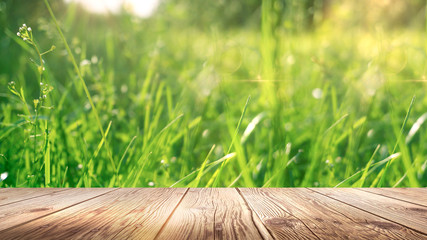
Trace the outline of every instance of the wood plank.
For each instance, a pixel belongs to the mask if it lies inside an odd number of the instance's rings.
[[[111,189],[103,189],[99,188],[97,189],[71,189],[66,191],[54,192],[51,193],[42,197],[29,199],[0,207],[0,219],[2,219],[0,225],[0,231],[4,230],[47,215],[79,203],[106,193],[113,190]]]
[[[253,212],[240,195],[236,189],[230,189],[224,188],[222,189],[213,189],[212,193],[214,193],[213,198],[215,209],[215,239],[273,239],[266,228],[261,223],[258,217]]]
[[[357,190],[365,191],[373,193],[392,198],[409,202],[427,207],[427,189],[419,188],[362,188]]]
[[[22,201],[27,199],[39,197],[56,192],[62,191],[66,191],[68,189],[54,188],[0,188],[0,206],[2,206],[16,202]]]
[[[238,193],[235,189],[190,189],[180,204],[162,229],[157,238],[160,239],[250,239],[262,239],[262,234],[267,234],[265,239],[271,239],[266,229],[257,229],[256,223],[252,219],[252,213]]]
[[[286,210],[281,203],[278,203],[277,198],[271,196],[268,191],[262,191],[262,189],[256,189],[238,188],[244,198],[253,210],[258,216],[275,239],[318,239],[318,237],[299,219]]]
[[[186,189],[119,189],[94,199],[90,200],[56,213],[1,233],[2,239],[153,239],[185,193]]]
[[[342,239],[348,236],[356,237],[359,239],[390,239],[390,237],[372,228],[367,227],[366,224],[359,224],[341,213],[332,205],[344,207],[344,211],[353,210],[348,206],[326,197],[317,197],[308,189],[295,188],[287,189],[260,189],[259,191],[264,195],[268,196],[283,209],[303,222],[315,235],[321,239]]]
[[[188,189],[180,188],[171,188],[167,189],[154,189],[155,191],[150,194],[151,196],[144,202],[140,199],[141,202],[138,207],[131,211],[127,216],[130,220],[127,224],[113,239],[154,239],[159,232],[161,228],[185,195]]]
[[[340,228],[349,229],[348,233],[354,233],[353,228],[368,228],[361,231],[366,232],[370,232],[375,235],[372,230],[377,232],[389,239],[421,239],[426,238],[426,236],[396,223],[384,219],[344,203],[334,200],[316,192],[314,192],[308,189],[299,189],[299,191],[292,194],[297,194],[303,204],[307,202],[312,202],[316,205],[315,208],[319,207],[318,205],[328,209],[328,211],[336,212],[342,215],[349,220],[344,222]],[[380,237],[372,236],[373,239],[377,239]],[[332,219],[333,222],[340,220],[338,219]],[[325,217],[321,217],[322,221],[324,221]],[[307,210],[311,211],[312,207]],[[364,232],[362,235],[366,235]]]
[[[181,189],[167,189],[1,189],[0,196],[6,196],[5,200],[10,202],[0,208],[0,239],[7,239],[185,239],[284,239],[341,239],[345,238],[366,239],[427,239],[427,207],[423,206],[426,198],[427,189],[265,189]]]
[[[312,188],[312,190],[334,199],[338,200],[350,205],[371,213],[386,219],[416,230],[423,234],[427,234],[427,208],[422,206],[410,203],[371,193],[348,188],[333,189],[323,188]]]

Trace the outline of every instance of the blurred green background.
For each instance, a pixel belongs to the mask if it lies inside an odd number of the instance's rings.
[[[92,8],[69,1],[49,1],[82,76],[80,80],[73,66],[73,61],[43,1],[0,0],[0,187],[272,187],[427,187],[427,126],[426,69],[427,65],[426,4],[425,0],[360,0],[289,0],[205,1],[161,0],[151,15],[140,18],[132,13],[145,4],[132,5],[130,0],[118,9],[103,14],[88,12],[103,1],[86,1]],[[41,65],[35,48],[15,34],[24,23],[31,28],[36,46],[43,52],[55,45],[55,50],[43,56],[45,70],[41,79],[37,65]],[[43,100],[41,82],[53,89]],[[13,80],[18,96],[7,88]],[[89,95],[85,91],[82,79],[86,83]],[[32,100],[40,98],[38,105]]]

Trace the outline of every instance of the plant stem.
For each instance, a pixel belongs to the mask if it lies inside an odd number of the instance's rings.
[[[62,40],[71,59],[71,61],[79,78],[92,109],[92,111],[96,119],[97,124],[100,132],[105,143],[107,149],[107,153],[112,165],[114,172],[116,172],[116,168],[114,160],[111,154],[110,148],[107,140],[106,139],[105,133],[102,126],[98,112],[93,102],[92,98],[85,81],[83,78],[79,68],[73,54],[63,33],[52,10],[48,1],[49,0],[44,0],[44,2],[50,14],[52,19],[55,24],[58,31]]]

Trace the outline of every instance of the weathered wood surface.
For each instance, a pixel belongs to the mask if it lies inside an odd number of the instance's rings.
[[[47,195],[56,192],[62,191],[66,191],[67,189],[46,188],[42,189],[36,188],[7,188],[5,189],[1,189],[0,192],[0,206],[8,205],[9,204],[26,200],[30,198],[35,198]]]
[[[427,234],[427,208],[416,204],[383,196],[369,192],[361,191],[357,189],[340,189],[340,191],[336,191],[335,189],[315,189],[315,191],[325,195],[335,200],[338,200],[344,202],[349,205],[363,210],[375,215],[380,216],[384,218],[407,227]]]
[[[202,189],[166,188],[160,189],[144,188],[123,189],[0,189],[0,239],[427,239],[427,189],[356,189],[296,188],[258,189],[254,188]]]

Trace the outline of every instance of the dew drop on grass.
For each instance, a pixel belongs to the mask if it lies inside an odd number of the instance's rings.
[[[370,138],[372,138],[374,134],[374,130],[372,129],[370,129],[367,133],[367,137]]]
[[[286,155],[289,155],[291,151],[292,145],[289,141],[286,145],[286,151],[285,149]]]
[[[128,86],[123,84],[120,89],[121,92],[123,93],[127,93],[128,91]]]
[[[0,178],[1,181],[5,180],[8,176],[8,172],[3,172],[5,173],[1,173]]]
[[[316,99],[320,99],[322,97],[323,93],[323,91],[319,88],[315,88],[312,92],[312,96]]]
[[[289,55],[286,59],[286,61],[289,65],[293,65],[295,63],[295,59],[294,59],[293,55]]]
[[[203,139],[204,138],[207,138],[209,134],[209,130],[207,129],[205,129],[202,134]]]

